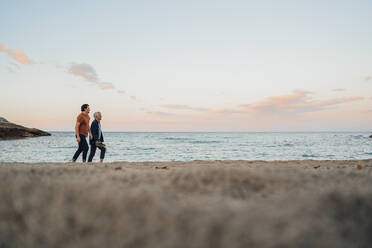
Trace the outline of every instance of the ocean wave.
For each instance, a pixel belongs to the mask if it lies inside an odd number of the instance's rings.
[[[238,147],[245,147],[252,146],[252,144],[247,144],[243,143],[241,144],[237,144]]]
[[[369,138],[364,136],[365,135],[353,135],[352,138],[357,139],[362,139]]]
[[[209,144],[218,143],[222,143],[222,141],[204,141],[198,140],[196,141],[192,141],[188,143],[197,144]]]
[[[155,150],[155,148],[151,147],[128,147],[124,150],[137,151],[142,151]]]
[[[77,148],[77,146],[51,146],[48,148],[55,149],[66,149]]]
[[[303,154],[302,157],[307,158],[314,158],[319,157],[319,156],[312,154]]]
[[[279,146],[282,146],[287,147],[291,147],[296,146],[294,144],[290,143],[286,143]]]
[[[165,140],[180,141],[184,141],[193,140],[190,138],[183,138],[171,137],[167,137],[163,139]]]
[[[264,152],[260,153],[255,154],[259,157],[264,157],[270,155],[268,153]]]

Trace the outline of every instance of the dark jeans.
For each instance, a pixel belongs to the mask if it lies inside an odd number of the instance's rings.
[[[88,158],[88,162],[92,162],[92,160],[95,154],[97,148],[99,148],[101,150],[100,155],[100,159],[104,159],[105,154],[106,150],[106,148],[104,147],[98,147],[94,144],[96,143],[94,141],[92,145],[91,143],[91,146],[90,153]]]
[[[83,156],[82,159],[84,163],[86,160],[87,155],[89,148],[87,143],[86,138],[84,135],[80,134],[80,140],[79,144],[78,149],[75,153],[73,157],[73,161],[76,161],[79,156],[81,152],[83,152]]]

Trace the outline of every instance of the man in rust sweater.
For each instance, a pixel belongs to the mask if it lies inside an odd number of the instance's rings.
[[[83,152],[83,156],[82,158],[83,162],[86,162],[87,155],[89,147],[86,139],[88,135],[88,133],[90,134],[90,138],[92,138],[92,136],[90,133],[89,123],[90,119],[89,115],[90,109],[88,104],[83,104],[81,107],[81,113],[78,115],[75,127],[75,132],[76,140],[78,143],[78,149],[75,153],[72,159],[72,162],[75,162],[79,156],[81,152]]]

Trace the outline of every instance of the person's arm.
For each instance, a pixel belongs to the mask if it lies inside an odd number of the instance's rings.
[[[95,121],[93,121],[91,125],[90,132],[92,135],[92,139],[95,141],[97,141],[98,138],[97,131],[98,130],[97,125]]]
[[[91,130],[91,128],[89,128],[89,134],[90,140],[93,140],[93,136]]]
[[[100,124],[101,134],[101,141],[104,142],[103,134],[102,127]]]
[[[77,121],[75,127],[75,133],[77,142],[80,142],[80,138],[79,131],[80,122]]]

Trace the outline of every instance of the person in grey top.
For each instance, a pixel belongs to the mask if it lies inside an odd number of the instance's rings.
[[[93,137],[90,141],[91,148],[90,149],[90,153],[88,158],[88,162],[92,162],[94,156],[97,148],[101,149],[100,158],[100,162],[103,163],[103,160],[105,156],[106,148],[104,144],[103,145],[104,140],[102,131],[101,127],[101,123],[102,115],[100,112],[95,112],[94,115],[95,120],[93,121],[92,121],[90,129]]]

